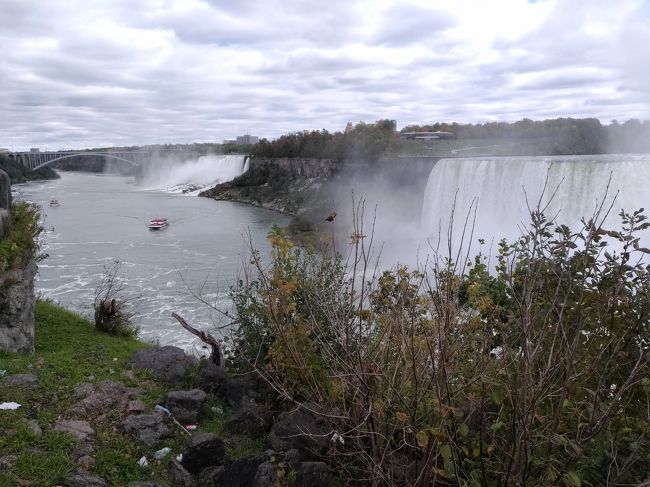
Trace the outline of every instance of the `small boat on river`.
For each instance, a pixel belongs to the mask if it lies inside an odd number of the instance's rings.
[[[159,230],[168,226],[168,222],[166,218],[156,218],[149,221],[148,228],[151,230]]]
[[[58,207],[60,203],[59,202],[56,198],[52,198],[50,201],[49,206],[52,207]]]

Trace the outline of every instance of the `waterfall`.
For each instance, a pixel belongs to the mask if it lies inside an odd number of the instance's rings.
[[[618,228],[620,221],[618,214],[621,209],[631,212],[641,208],[650,209],[650,193],[645,186],[650,180],[650,154],[636,155],[505,157],[442,159],[432,168],[425,191],[421,219],[421,232],[431,242],[446,241],[452,207],[456,198],[452,241],[458,245],[465,218],[473,204],[477,205],[473,244],[480,238],[496,243],[502,238],[512,240],[521,235],[522,224],[528,224],[530,220],[527,203],[534,208],[540,200],[542,207],[547,205],[546,216],[557,216],[556,221],[574,228],[578,226],[581,218],[591,216],[599,204],[605,200],[605,208],[614,203],[606,224]],[[646,231],[643,240],[649,241]]]
[[[195,159],[181,162],[172,160],[160,159],[147,166],[143,171],[141,185],[146,189],[160,189],[171,192],[181,192],[189,194],[195,194],[204,189],[225,182],[230,181],[247,171],[249,164],[247,156],[239,155],[206,155]]]

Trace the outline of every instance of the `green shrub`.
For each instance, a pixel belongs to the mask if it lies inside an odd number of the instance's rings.
[[[139,329],[132,323],[133,315],[129,307],[128,301],[122,294],[124,287],[119,275],[121,265],[118,261],[114,261],[113,263],[105,267],[101,283],[96,290],[94,304],[93,302],[95,328],[102,332],[120,336],[133,337],[137,336]]]
[[[0,242],[0,272],[4,271],[10,268],[24,265],[29,259],[34,258],[38,250],[38,237],[42,230],[42,228],[39,223],[39,211],[38,207],[30,203],[22,202],[17,202],[12,205],[11,212],[11,217],[12,223],[11,227],[5,236]]]
[[[254,370],[292,405],[297,401],[315,402],[328,418],[337,417],[334,427],[341,440],[332,443],[329,459],[346,482],[368,485],[634,485],[645,481],[650,467],[650,425],[646,417],[650,406],[650,267],[643,262],[650,250],[640,247],[638,234],[649,226],[641,211],[621,216],[621,230],[606,230],[588,220],[578,232],[547,220],[541,212],[533,212],[529,229],[516,243],[501,242],[496,269],[490,271],[482,254],[470,262],[456,262],[449,256],[435,258],[429,269],[410,270],[401,266],[375,277],[370,266],[370,247],[361,227],[351,234],[351,255],[346,259],[294,249],[277,228],[269,236],[273,248],[271,265],[266,267],[257,254],[252,255],[253,270],[233,293],[239,320],[233,362],[240,371]]]

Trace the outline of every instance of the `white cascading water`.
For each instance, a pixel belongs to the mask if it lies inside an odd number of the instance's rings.
[[[629,213],[642,208],[650,211],[650,192],[647,187],[650,182],[650,155],[626,155],[463,158],[440,160],[431,171],[425,192],[422,211],[421,230],[432,244],[446,241],[454,198],[456,202],[452,240],[457,249],[465,219],[472,204],[478,204],[472,246],[480,238],[496,243],[503,237],[511,241],[521,235],[522,224],[529,225],[530,219],[526,201],[533,209],[541,198],[542,207],[549,205],[545,212],[548,217],[557,216],[556,221],[576,229],[582,217],[589,218],[605,198],[605,209],[616,198],[610,214],[606,221],[606,228],[620,228],[619,212],[622,208]],[[642,237],[647,247],[650,233],[646,231]],[[545,192],[543,186],[549,177]],[[471,229],[472,217],[468,223]]]
[[[146,189],[154,189],[180,193],[195,194],[202,190],[233,179],[241,175],[248,170],[249,161],[247,156],[239,155],[206,155],[195,159],[181,162],[161,160],[154,162],[145,170],[141,180],[142,187]]]

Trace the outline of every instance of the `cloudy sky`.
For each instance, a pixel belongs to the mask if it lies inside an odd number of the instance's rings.
[[[327,0],[0,0],[0,146],[18,150],[34,146],[52,149],[176,142],[217,141],[245,133],[269,137],[304,129],[342,130],[348,121],[396,119],[400,128],[408,124],[442,121],[468,122],[595,116],[608,123],[611,119],[650,118],[650,0]]]

